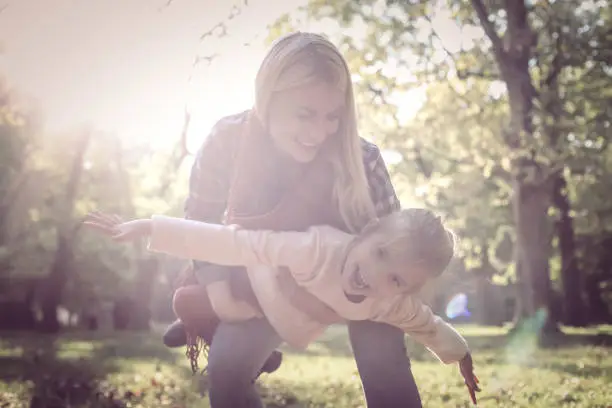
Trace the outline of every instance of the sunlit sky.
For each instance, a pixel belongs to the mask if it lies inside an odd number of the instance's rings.
[[[181,131],[185,106],[191,111],[190,151],[199,145],[214,122],[221,117],[252,106],[254,77],[266,49],[263,39],[267,33],[266,26],[282,14],[304,4],[305,0],[251,0],[240,16],[232,21],[227,39],[213,42],[200,42],[200,35],[228,16],[233,3],[225,0],[175,0],[166,8],[167,0],[3,0],[7,7],[0,15],[0,39],[4,49],[0,57],[0,71],[16,89],[36,99],[41,106],[49,133],[67,130],[86,124],[100,131],[117,133],[126,141],[147,142],[163,149],[176,140]],[[206,55],[214,52],[222,54],[208,67],[202,64],[193,69],[195,55]],[[458,33],[448,23],[439,25],[446,37],[456,43]],[[418,110],[423,94],[402,101],[411,111]]]
[[[7,0],[8,7],[0,15],[0,37],[5,52],[0,55],[0,70],[19,91],[24,92],[38,100],[44,112],[46,126],[54,132],[88,124],[101,131],[116,131],[123,139],[144,140],[160,146],[173,142],[181,131],[185,105],[192,113],[191,142],[197,144],[216,120],[222,116],[250,107],[252,102],[254,76],[265,51],[263,40],[266,25],[282,14],[300,5],[302,0],[252,0],[241,16],[230,26],[230,37],[222,42],[199,42],[200,35],[228,16],[232,5],[231,1],[193,0],[175,0],[169,7],[163,8],[167,0]],[[203,63],[193,70],[193,62],[196,55],[205,55],[216,51],[223,55],[207,69]],[[242,46],[247,41],[253,41],[253,46]]]

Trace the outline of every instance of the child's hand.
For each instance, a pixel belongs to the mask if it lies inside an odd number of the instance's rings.
[[[126,222],[122,222],[121,218],[115,215],[107,215],[96,211],[88,214],[83,224],[96,229],[116,241],[121,242],[131,241],[150,235],[152,227],[150,219],[142,219]]]
[[[479,381],[475,374],[474,374],[472,358],[470,353],[467,353],[465,357],[459,362],[460,370],[463,377],[472,401],[475,406],[477,402],[475,393],[481,391],[478,385]]]

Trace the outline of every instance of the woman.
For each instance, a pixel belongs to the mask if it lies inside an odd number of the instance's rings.
[[[329,41],[316,34],[297,32],[276,41],[262,63],[256,78],[256,100],[254,109],[219,121],[198,153],[190,178],[190,195],[186,204],[186,217],[209,222],[225,222],[251,228],[298,230],[317,224],[329,224],[356,234],[372,218],[399,209],[399,204],[378,148],[359,137],[350,75],[345,60]],[[290,312],[271,304],[269,298],[250,285],[247,275],[240,269],[232,272],[229,285],[232,297],[258,306],[266,318],[256,317],[247,322],[235,323],[202,322],[198,333],[211,343],[208,361],[211,406],[215,408],[230,407],[234,408],[262,406],[252,382],[261,370],[272,371],[276,368],[271,360],[266,361],[283,340],[299,339],[299,334],[283,332],[282,321],[298,311],[304,312],[315,321],[328,324],[337,320],[337,316],[290,281],[278,282],[277,287],[296,307]],[[421,403],[404,345],[404,333],[389,325],[365,321],[348,322],[350,338],[369,407],[420,407]],[[196,265],[195,274],[200,287],[189,286],[177,290],[174,300],[175,311],[192,311],[193,322],[197,320],[198,291],[205,290],[228,294],[220,284],[228,275],[226,271],[215,272],[215,265]],[[182,323],[174,323],[165,335],[165,343],[175,347],[186,341]]]

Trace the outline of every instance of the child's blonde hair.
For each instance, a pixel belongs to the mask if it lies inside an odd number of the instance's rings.
[[[445,227],[441,217],[429,210],[417,208],[410,208],[393,213],[380,219],[375,226],[369,233],[380,233],[388,237],[388,241],[383,246],[391,255],[401,253],[412,263],[418,263],[422,265],[435,277],[439,276],[447,268],[455,253],[456,237],[452,231]]]
[[[274,43],[263,61],[256,77],[255,112],[262,123],[267,127],[270,103],[275,93],[310,84],[317,81],[323,81],[342,90],[345,94],[345,110],[340,122],[339,134],[333,138],[329,157],[333,167],[334,176],[334,200],[343,220],[350,232],[357,233],[376,215],[364,169],[361,141],[357,129],[357,121],[355,104],[350,75],[347,64],[337,48],[323,36],[314,33],[294,32],[279,39]]]

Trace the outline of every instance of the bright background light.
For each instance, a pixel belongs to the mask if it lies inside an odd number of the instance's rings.
[[[199,42],[200,35],[229,16],[231,2],[204,0],[174,0],[169,7],[163,7],[168,0],[20,0],[11,2],[0,16],[0,37],[4,50],[0,57],[0,71],[16,89],[34,98],[42,109],[45,125],[50,134],[86,124],[104,133],[116,133],[128,144],[146,143],[157,149],[167,148],[177,140],[182,129],[185,106],[192,115],[189,136],[189,149],[193,152],[199,145],[217,119],[252,107],[255,74],[266,50],[263,40],[267,33],[266,27],[282,14],[303,4],[305,0],[251,0],[231,28],[229,36],[222,40]],[[422,95],[402,98],[403,110],[409,114],[420,107]],[[201,64],[193,68],[195,55],[208,55],[216,52],[221,55],[210,67]],[[386,152],[386,158],[393,163],[399,159],[392,152]]]

